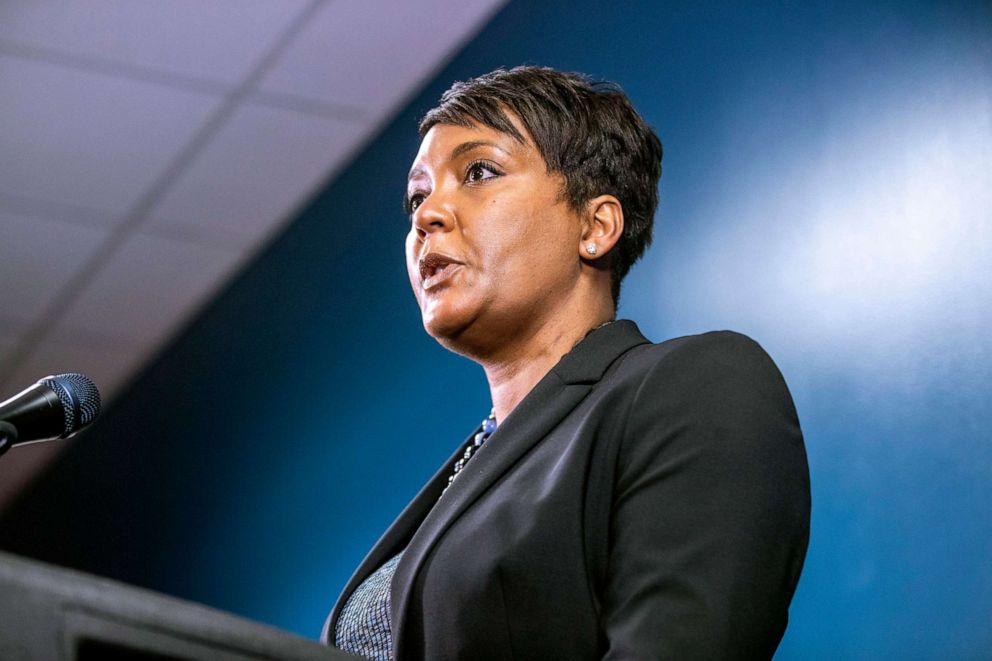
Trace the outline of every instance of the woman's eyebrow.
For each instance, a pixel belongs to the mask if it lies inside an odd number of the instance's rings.
[[[426,175],[425,169],[421,166],[414,166],[410,171],[408,175],[408,183],[415,178],[421,177]]]
[[[449,159],[452,160],[465,153],[473,150],[479,147],[485,146],[492,147],[508,154],[507,150],[494,142],[482,140],[475,141],[470,141],[462,143],[456,146],[452,151]]]
[[[495,142],[483,140],[476,140],[462,143],[453,148],[447,160],[453,160],[460,156],[477,148],[482,147],[491,147],[500,151],[509,156],[510,152]],[[415,178],[426,175],[426,171],[423,166],[413,166],[408,175],[408,182]]]

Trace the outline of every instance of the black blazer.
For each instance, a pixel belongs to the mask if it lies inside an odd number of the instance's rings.
[[[463,444],[393,523],[359,566],[327,619],[323,639],[330,639],[343,604],[362,580],[400,550],[406,549],[392,581],[392,631],[397,660],[569,659],[770,659],[781,638],[808,543],[810,500],[806,456],[794,406],[781,375],[767,354],[749,337],[720,331],[651,345],[631,321],[618,321],[588,335],[536,385],[475,455],[442,498],[441,492]]]

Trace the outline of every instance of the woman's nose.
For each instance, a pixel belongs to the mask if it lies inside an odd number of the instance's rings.
[[[418,207],[414,213],[414,223],[418,234],[422,238],[429,234],[439,231],[449,231],[453,226],[453,213],[449,205],[445,204],[438,191],[433,191]]]

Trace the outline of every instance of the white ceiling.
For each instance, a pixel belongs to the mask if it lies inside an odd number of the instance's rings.
[[[23,0],[0,3],[0,400],[50,374],[76,370],[90,375],[108,399],[336,172],[483,25],[505,0],[254,0],[175,0],[137,3],[132,0]],[[37,445],[14,449],[0,461],[0,508],[53,453]]]

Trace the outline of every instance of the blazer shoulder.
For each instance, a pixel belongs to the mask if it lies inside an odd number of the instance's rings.
[[[659,344],[646,346],[636,360],[640,365],[633,375],[629,409],[621,444],[624,466],[650,465],[649,457],[664,457],[666,449],[678,457],[683,453],[697,453],[708,456],[713,465],[745,467],[763,463],[769,454],[787,457],[790,462],[787,473],[808,475],[799,420],[789,389],[774,362],[758,343],[742,334],[725,330],[672,339]]]
[[[768,353],[753,339],[741,333],[730,331],[714,331],[701,334],[676,338],[664,342],[635,347],[621,368],[627,378],[620,378],[634,388],[634,408],[674,405],[702,411],[726,410],[728,406],[738,407],[746,401],[767,403],[781,410],[790,418],[796,419],[795,406],[782,374]]]
[[[755,340],[741,333],[727,330],[721,330],[674,338],[655,344],[642,345],[633,349],[626,362],[637,371],[644,372],[659,370],[666,371],[688,370],[699,373],[722,369],[754,371],[753,369],[778,371],[769,355]]]

